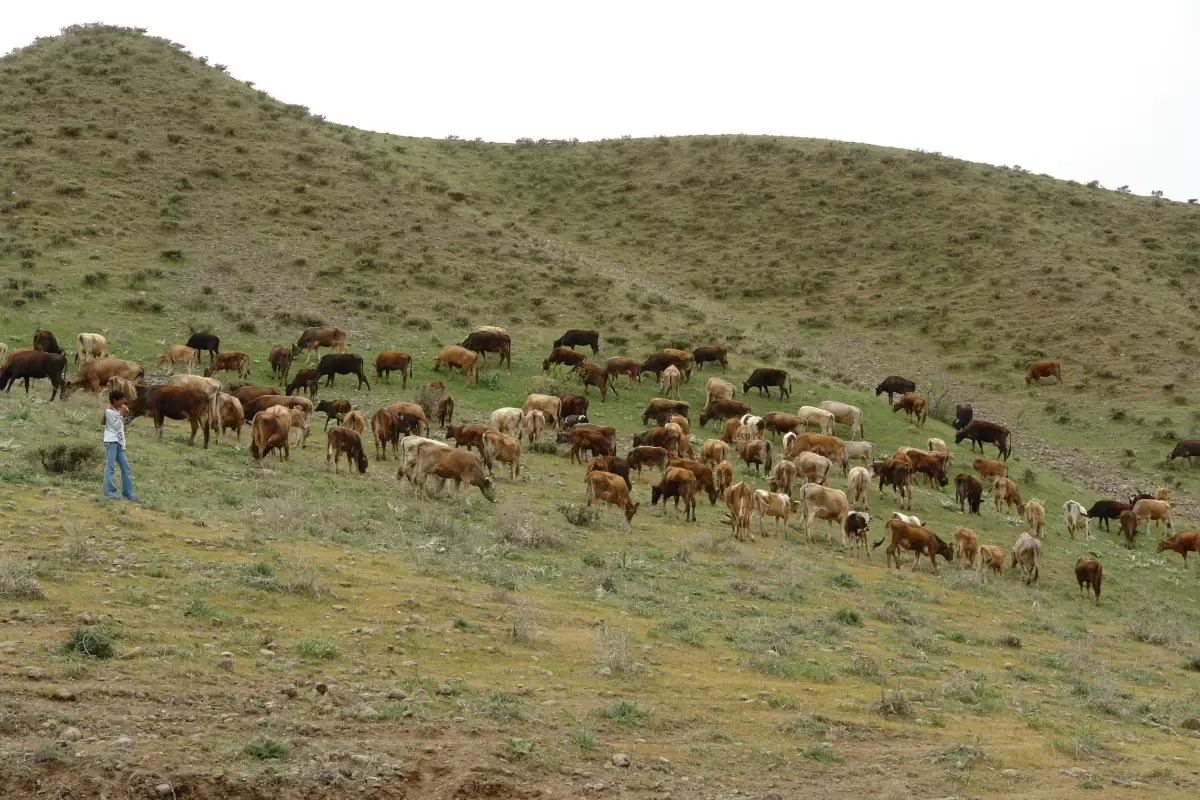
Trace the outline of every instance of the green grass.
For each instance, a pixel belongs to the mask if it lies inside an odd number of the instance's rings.
[[[266,760],[287,759],[290,753],[290,747],[284,742],[265,736],[260,736],[252,740],[245,745],[244,750],[247,754],[260,760]]]

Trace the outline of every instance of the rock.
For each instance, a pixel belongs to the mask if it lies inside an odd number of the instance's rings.
[[[1121,780],[1115,779],[1111,779],[1111,784],[1115,786],[1119,787],[1130,788],[1130,783]]]
[[[27,679],[36,681],[45,679],[46,674],[43,668],[35,666],[27,666],[22,670]]]
[[[765,794],[762,800],[782,800],[780,793],[771,791]]]
[[[73,702],[77,699],[75,693],[65,688],[59,688],[51,695],[51,699],[61,702]]]
[[[61,740],[69,742],[74,742],[80,740],[83,736],[82,732],[77,727],[69,727],[60,732],[59,737]]]
[[[290,698],[294,698],[298,696],[298,690],[294,687],[289,686],[281,689],[280,692],[286,696]]]
[[[343,605],[333,605],[332,608],[335,611],[340,611],[338,612],[346,611],[347,607]]]
[[[1200,730],[1200,718],[1196,717],[1191,717],[1182,721],[1181,727],[1191,731],[1196,731]],[[2,649],[3,645],[0,645],[0,649]]]
[[[1059,774],[1075,778],[1085,777],[1088,773],[1084,770],[1079,768],[1074,767],[1066,769],[1059,770]]]
[[[404,690],[396,688],[398,689],[393,689],[388,692],[388,698],[392,700],[403,700],[407,699],[408,695]]]
[[[172,786],[168,783],[160,783],[154,787],[155,794],[159,797],[164,798],[174,796],[174,791]]]
[[[122,735],[113,742],[114,746],[119,747],[130,747],[133,743],[132,738],[127,735]]]
[[[629,755],[622,753],[617,753],[612,756],[612,762],[616,767],[628,768],[631,764],[631,759]]]
[[[350,754],[350,760],[355,763],[362,764],[366,764],[370,762],[370,757],[364,754]]]
[[[378,711],[368,705],[364,705],[358,712],[357,716],[361,718],[374,718],[378,716]]]
[[[14,641],[0,642],[0,653],[7,654],[13,654],[17,652],[18,648],[18,643]]]
[[[1132,781],[1129,783],[1129,787],[1137,789],[1143,788],[1147,785],[1145,783],[1138,781]]]
[[[1200,739],[1200,730],[1193,730],[1189,732],[1189,738]]]
[[[271,650],[264,648],[259,650],[259,655],[269,659],[272,659],[276,657],[276,653]]]
[[[436,690],[439,695],[451,695],[453,692],[453,688],[449,684],[443,683],[438,686]]]
[[[221,669],[227,671],[231,671],[233,668],[233,662],[231,658],[226,658],[217,662],[217,666]]]
[[[1001,775],[1006,778],[1013,779],[1019,777],[1019,773],[1017,770],[1009,768],[1002,771]]]

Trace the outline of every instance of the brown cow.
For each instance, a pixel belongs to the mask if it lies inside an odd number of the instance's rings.
[[[604,368],[589,362],[583,362],[574,369],[583,382],[586,396],[588,387],[593,386],[599,390],[601,402],[605,402],[607,392],[609,388],[608,374]],[[619,396],[614,385],[612,389],[615,398]]]
[[[730,512],[730,520],[735,540],[743,541],[752,538],[751,529],[751,516],[754,505],[754,489],[744,481],[729,486],[724,490],[723,497]]]
[[[37,329],[33,336],[33,350],[37,352],[43,352],[61,355],[66,355],[59,345],[55,336],[51,331],[43,329]]]
[[[703,443],[701,451],[701,460],[703,464],[714,466],[727,459],[729,448],[729,444],[719,439],[709,439]]]
[[[631,502],[628,485],[622,477],[616,474],[597,470],[588,472],[585,477],[585,482],[587,486],[587,505],[591,506],[595,503],[600,502],[608,503],[621,509],[627,522],[632,530],[632,519],[640,507],[640,503]]]
[[[996,477],[1006,477],[1007,473],[1007,464],[1002,461],[991,460],[982,458],[975,458],[972,463],[973,468],[979,473],[981,479],[988,481],[989,483],[993,482]]]
[[[413,375],[412,357],[406,353],[395,351],[385,351],[378,354],[375,363],[376,376],[390,384],[390,374],[394,371],[400,371],[402,379],[402,388],[406,388],[408,379]]]
[[[354,431],[361,436],[366,431],[366,421],[362,413],[357,410],[352,410],[343,415],[340,426]]]
[[[586,416],[591,401],[586,396],[575,394],[564,394],[560,400],[560,419],[564,418],[568,416],[579,415]]]
[[[727,370],[728,365],[727,352],[725,347],[715,346],[702,346],[693,350],[692,354],[697,371],[702,371],[704,363],[721,363],[723,373]]]
[[[290,431],[291,425],[289,417],[275,414],[259,414],[254,417],[252,424],[252,441],[250,449],[251,456],[262,466],[262,461],[274,449],[282,462],[290,459]]]
[[[973,566],[979,550],[979,543],[976,533],[971,529],[963,527],[954,531],[954,547],[955,557],[959,559],[964,568]]]
[[[630,467],[626,459],[613,456],[595,456],[587,461],[587,472],[597,471],[606,472],[622,477],[628,487],[632,488],[630,476]]]
[[[277,395],[265,395],[243,404],[244,415],[248,425],[257,414],[275,407],[283,407],[291,409],[299,409],[307,415],[311,415],[313,408],[311,401],[306,398]]]
[[[965,473],[961,473],[956,476],[956,500],[960,507],[960,512],[966,512],[969,505],[970,512],[979,516],[983,487],[982,482],[974,476]]]
[[[1200,552],[1200,531],[1182,531],[1169,538],[1159,539],[1156,552],[1162,552],[1167,549],[1182,554],[1185,569],[1189,569],[1187,558],[1188,552]]]
[[[1089,556],[1081,556],[1077,561],[1075,567],[1075,573],[1082,597],[1086,596],[1085,585],[1093,592],[1095,601],[1098,603],[1100,597],[1103,574],[1103,567],[1096,559]]]
[[[772,491],[757,490],[754,494],[754,505],[759,514],[760,524],[760,534],[766,536],[764,521],[766,516],[774,517],[774,529],[777,533],[780,522],[782,522],[786,537],[790,515],[799,508],[801,502],[786,494],[777,493]]]
[[[197,366],[198,351],[184,345],[174,345],[156,356],[156,366],[168,365],[167,375],[172,375],[177,365],[183,365],[191,375]]]
[[[132,382],[139,382],[145,378],[145,369],[140,363],[107,357],[85,361],[78,369],[74,377],[65,382],[62,388],[62,394],[65,400],[75,389],[80,388],[95,393],[106,387],[111,379],[115,377]]]
[[[415,425],[417,434],[425,437],[428,433],[428,422],[423,407],[417,403],[406,401],[393,401],[384,407],[397,416],[399,426],[403,429]],[[448,428],[449,420],[442,426]],[[451,409],[454,407],[451,399]]]
[[[480,354],[479,365],[485,360],[487,353],[499,353],[499,365],[503,366],[506,361],[511,369],[511,339],[508,333],[501,328],[486,326],[477,329],[469,334],[460,347]]]
[[[947,468],[949,457],[947,453],[930,452],[913,449],[906,454],[915,474],[923,474],[931,487],[936,483],[938,487],[944,488],[949,483]]]
[[[605,367],[610,383],[615,386],[616,377],[623,374],[627,376],[627,388],[631,387],[636,383],[640,383],[640,364],[636,359],[623,357],[615,357],[607,359]]]
[[[202,391],[172,386],[152,386],[145,389],[128,407],[127,415],[132,419],[143,416],[153,417],[157,436],[161,441],[164,418],[179,420],[187,419],[191,426],[191,434],[188,444],[193,444],[198,430],[203,428],[204,448],[208,449],[209,439],[209,420],[212,403],[210,397]]]
[[[584,463],[582,451],[589,451],[591,457],[598,456],[615,455],[611,438],[597,426],[587,425],[579,425],[566,432],[570,437],[571,444],[570,455],[570,463],[574,463],[578,459],[580,463]]]
[[[765,430],[772,432],[773,439],[779,434],[794,433],[803,433],[806,425],[805,420],[798,416],[786,412],[776,411],[770,411],[764,417]]]
[[[552,365],[564,364],[572,368],[576,367],[584,363],[587,360],[585,355],[572,349],[563,347],[555,347],[543,362],[543,372],[548,371]]]
[[[636,469],[639,475],[645,466],[657,467],[661,473],[665,473],[672,455],[664,447],[651,445],[643,446],[634,445],[628,453],[626,459],[630,469]]]
[[[997,477],[993,484],[993,493],[996,511],[1001,513],[1001,503],[1004,503],[1010,515],[1015,504],[1018,514],[1023,514],[1025,505],[1021,498],[1019,490],[1015,482],[1003,477]]]
[[[720,440],[727,444],[732,444],[739,439],[739,435],[744,427],[740,418],[731,418],[726,420]]]
[[[345,455],[348,465],[355,464],[360,474],[366,473],[368,461],[363,448],[360,432],[347,427],[338,426],[327,430],[327,470],[331,460],[336,475],[339,471],[339,460],[341,456]]]
[[[453,422],[455,404],[452,396],[448,395],[444,395],[438,399],[437,406],[439,426],[445,429]]]
[[[802,452],[813,452],[826,457],[840,466],[843,476],[847,470],[845,451],[845,442],[837,436],[814,433],[805,433],[793,437],[785,433],[784,439],[785,455],[790,458],[794,458]]]
[[[936,558],[940,555],[947,561],[953,560],[954,552],[951,546],[921,525],[908,523],[896,518],[889,518],[884,529],[891,534],[891,543],[887,551],[887,563],[890,567],[894,560],[896,568],[900,569],[899,553],[900,549],[912,551],[915,555],[913,570],[917,569],[922,555],[928,556],[936,575],[938,571]],[[873,548],[877,548],[883,543],[884,538],[873,544]]]
[[[316,369],[307,368],[298,371],[291,381],[286,387],[286,395],[291,396],[296,390],[301,389],[305,391],[311,398],[315,399],[318,390],[319,380],[319,375]]]
[[[323,430],[328,430],[331,421],[334,420],[340,425],[344,416],[353,410],[350,401],[346,399],[325,400],[317,404],[315,411],[326,414],[326,422]]]
[[[1059,384],[1063,384],[1059,362],[1055,361],[1036,361],[1031,363],[1025,376],[1025,381],[1027,386],[1034,382],[1040,383],[1041,379],[1046,378],[1056,378]]]
[[[734,474],[734,469],[731,463],[723,460],[716,467],[714,471],[717,492],[723,496],[726,489],[733,484]]]
[[[388,445],[392,444],[394,455],[398,456],[398,451],[400,435],[399,430],[399,421],[397,415],[386,408],[379,408],[372,414],[370,422],[373,440],[376,448],[377,458],[385,461]]]
[[[1005,560],[1005,553],[1002,548],[992,545],[981,545],[979,549],[979,571],[981,583],[986,584],[989,569],[1002,579]]]
[[[644,446],[654,446],[663,448],[674,457],[679,457],[683,450],[681,429],[677,426],[668,425],[655,427],[641,433],[635,434],[632,439],[632,446],[636,448]]]
[[[775,463],[771,471],[769,486],[771,492],[785,494],[790,496],[797,477],[797,469],[795,464],[787,459],[781,459]]]
[[[685,401],[681,401],[664,398],[652,398],[642,413],[642,425],[647,424],[649,420],[658,418],[663,412],[677,413],[690,419],[690,404]]]
[[[706,492],[710,500],[710,505],[715,505],[717,496],[713,473],[710,468],[694,459],[670,459],[669,467],[685,469],[691,471],[697,480],[697,489]]]
[[[284,345],[274,345],[270,351],[268,360],[271,367],[272,377],[278,379],[281,385],[285,384],[293,362],[294,358],[290,348]]]
[[[999,456],[1006,461],[1011,455],[1010,431],[1005,426],[994,423],[976,419],[972,419],[966,426],[959,430],[955,437],[955,443],[959,444],[965,439],[970,439],[973,453],[977,444],[982,454],[984,443],[992,443],[997,447]]]
[[[509,465],[510,479],[515,480],[520,474],[521,441],[519,437],[515,437],[492,430],[487,430],[483,436],[483,460],[488,469],[490,475],[495,462]]]
[[[703,428],[709,420],[726,420],[732,418],[738,419],[752,412],[751,406],[746,402],[730,399],[715,399],[707,404],[700,417],[699,424]]]
[[[570,329],[565,332],[563,336],[553,342],[553,348],[568,348],[590,346],[594,354],[598,352],[598,348],[600,335],[598,331],[593,329]]]
[[[269,395],[279,395],[279,386],[251,386],[250,385],[237,387],[229,392],[244,406],[257,399]]]
[[[453,480],[458,488],[462,491],[468,506],[470,505],[470,486],[476,486],[486,499],[494,503],[495,497],[494,486],[491,478],[485,474],[483,466],[479,458],[470,452],[456,449],[435,447],[421,447],[417,449],[415,474],[412,480],[417,492],[422,498],[426,497],[424,489],[428,476],[432,475],[442,480]]]
[[[652,506],[656,505],[661,498],[664,503],[664,514],[666,501],[674,497],[677,511],[680,499],[684,500],[685,521],[695,521],[696,493],[698,481],[695,475],[689,469],[677,467],[670,467],[663,475],[659,483],[652,487]]]
[[[771,442],[759,439],[758,440],[740,441],[735,442],[734,447],[742,460],[747,466],[754,464],[756,475],[760,474],[760,467],[770,471],[773,464]]]
[[[206,377],[210,377],[220,371],[232,371],[237,373],[239,377],[243,379],[248,378],[250,367],[250,358],[248,354],[239,352],[225,352],[218,355],[203,372]]]
[[[456,448],[463,447],[469,450],[474,446],[482,456],[483,435],[489,428],[476,424],[462,424],[448,427],[446,431],[446,439],[454,439]]]
[[[879,478],[879,490],[882,495],[885,485],[890,485],[893,489],[893,498],[899,493],[900,507],[911,511],[912,495],[912,471],[910,463],[906,459],[891,457],[881,462],[872,462],[872,472]]]
[[[1127,549],[1134,549],[1136,537],[1138,532],[1139,522],[1138,518],[1132,510],[1126,510],[1121,512],[1119,519],[1120,527],[1125,539]]]
[[[445,345],[434,360],[433,368],[436,372],[444,365],[447,369],[448,374],[452,377],[455,368],[459,369],[467,379],[473,381],[473,385],[478,385],[480,354],[457,345]]]
[[[914,416],[918,425],[924,425],[926,418],[925,398],[921,395],[914,392],[908,392],[899,397],[895,402],[893,406],[893,413],[899,410],[904,410],[909,421],[913,421]]]
[[[233,430],[239,443],[240,439],[241,429],[244,425],[244,411],[241,403],[234,395],[219,393],[217,399],[217,419],[212,426],[215,440],[219,442],[219,437],[226,430]]]
[[[293,357],[304,351],[306,356],[306,364],[311,362],[314,353],[319,356],[319,349],[324,346],[336,353],[344,353],[346,342],[346,332],[336,327],[329,326],[325,327],[312,327],[305,329],[291,350]]]

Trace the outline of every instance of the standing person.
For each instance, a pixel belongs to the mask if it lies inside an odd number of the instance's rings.
[[[134,492],[130,468],[125,452],[126,447],[124,427],[124,415],[126,400],[124,393],[118,390],[112,390],[109,395],[109,404],[104,413],[104,432],[103,439],[106,452],[106,459],[103,488],[105,498],[114,499],[118,496],[113,479],[114,463],[120,467],[123,497],[129,501],[139,502]]]

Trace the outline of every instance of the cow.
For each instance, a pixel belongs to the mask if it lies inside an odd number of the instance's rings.
[[[701,449],[701,460],[703,464],[714,466],[727,459],[729,448],[729,444],[719,439],[709,439],[704,442]]]
[[[833,462],[828,458],[811,451],[807,451],[796,454],[792,461],[796,468],[797,475],[803,482],[827,485],[828,475]]]
[[[971,448],[973,453],[977,444],[982,454],[984,442],[996,445],[999,457],[1006,461],[1011,454],[1010,433],[1009,429],[999,424],[978,420],[973,420],[955,434],[955,443],[959,444],[965,439],[971,440],[972,444]]]
[[[869,487],[871,480],[871,472],[866,468],[859,465],[850,469],[847,476],[848,485],[851,495],[852,504],[856,509],[860,507],[869,511]]]
[[[826,400],[818,403],[818,408],[832,414],[835,422],[850,428],[850,437],[864,438],[863,412],[859,407],[836,401]]]
[[[1122,513],[1132,509],[1128,504],[1114,500],[1100,500],[1093,504],[1086,512],[1089,519],[1098,519],[1105,530],[1111,531],[1110,520],[1119,519]]]
[[[754,491],[750,485],[743,481],[729,486],[723,491],[723,498],[730,512],[730,521],[735,540],[743,541],[750,538],[751,515],[753,510],[753,499]]]
[[[479,369],[481,358],[480,353],[457,345],[446,345],[440,351],[438,356],[434,358],[433,367],[434,371],[438,371],[442,366],[446,366],[448,374],[452,377],[455,368],[459,369],[468,381],[472,381],[474,386],[478,386]]]
[[[954,532],[954,554],[964,568],[973,567],[979,551],[979,542],[976,534],[972,529],[961,527]]]
[[[318,390],[319,382],[319,375],[315,369],[307,368],[298,371],[291,381],[286,387],[286,395],[290,396],[298,390],[302,390],[306,392],[310,398],[315,399]]]
[[[973,419],[973,407],[969,404],[957,404],[955,408],[955,419],[953,426],[956,431],[963,430]]]
[[[85,361],[78,369],[75,375],[61,386],[64,400],[78,388],[95,393],[106,387],[113,378],[119,378],[131,382],[141,382],[145,376],[145,368],[140,363],[113,358],[106,357]],[[132,401],[132,395],[127,395],[128,400]]]
[[[260,466],[273,449],[282,463],[290,459],[290,431],[291,425],[289,416],[265,413],[253,417],[250,454]]]
[[[758,389],[761,395],[765,389],[768,397],[770,397],[770,387],[777,387],[780,391],[780,400],[786,395],[790,400],[791,394],[791,382],[789,374],[783,370],[772,368],[757,368],[743,384],[743,394],[747,393],[752,387]]]
[[[673,365],[666,368],[663,372],[659,384],[660,392],[669,399],[680,400],[679,391],[682,375],[681,371]]]
[[[838,464],[843,474],[847,471],[844,442],[839,437],[815,433],[807,433],[794,436],[787,434],[783,438],[786,457],[793,458],[803,452],[813,452],[823,456]]]
[[[193,445],[198,429],[203,429],[204,448],[207,449],[209,444],[209,421],[214,399],[204,392],[184,387],[167,385],[147,387],[128,407],[127,416],[132,419],[144,416],[153,418],[157,436],[161,440],[164,419],[187,420],[191,426],[191,435],[188,443]]]
[[[843,525],[843,538],[848,541],[852,554],[857,554],[859,547],[870,561],[870,553],[867,536],[869,531],[870,514],[864,512],[856,511],[851,511],[847,515]]]
[[[600,335],[596,330],[572,329],[566,331],[563,336],[553,342],[553,348],[572,348],[590,346],[594,355],[598,352]]]
[[[315,412],[326,414],[326,419],[324,430],[329,430],[331,420],[336,420],[336,424],[340,425],[345,415],[352,411],[352,406],[349,400],[345,399],[335,399],[322,401],[316,405]]]
[[[176,366],[182,365],[190,375],[195,371],[197,364],[198,350],[182,345],[173,345],[163,352],[158,354],[156,358],[156,366],[167,365],[167,375],[173,374]]]
[[[144,390],[145,387],[140,384],[136,384],[123,378],[115,376],[108,379],[106,386],[108,392],[119,391],[126,398],[128,402],[132,402],[138,395],[140,390]]]
[[[406,389],[408,380],[413,374],[413,360],[410,354],[397,351],[385,351],[378,354],[375,361],[375,369],[377,377],[390,384],[390,376],[393,371],[399,371],[402,379],[402,388]]]
[[[928,482],[932,486],[936,483],[937,487],[944,488],[949,482],[947,469],[948,453],[937,453],[912,449],[905,453],[915,474],[920,474],[925,476]]]
[[[214,334],[206,332],[194,332],[190,336],[186,344],[186,346],[200,352],[207,352],[210,357],[210,365],[220,352],[220,337]]]
[[[636,383],[640,383],[640,364],[636,359],[624,357],[613,357],[606,360],[605,368],[610,384],[615,386],[616,377],[623,374],[627,376],[627,388],[631,387]]]
[[[790,496],[797,478],[797,469],[795,463],[787,459],[779,459],[772,468],[769,484],[770,491]]]
[[[386,455],[389,443],[393,448],[394,455],[399,456],[398,452],[400,436],[399,420],[396,414],[385,408],[381,408],[374,411],[369,422],[378,460],[386,461]]]
[[[1135,542],[1138,531],[1139,521],[1135,513],[1131,510],[1122,511],[1119,520],[1119,526],[1125,540],[1127,549],[1131,550],[1135,548]]]
[[[907,515],[900,512],[893,512],[890,518],[898,519],[906,523],[916,525],[922,525],[924,524],[919,517],[912,515]]]
[[[1040,383],[1041,379],[1046,378],[1056,378],[1059,384],[1063,384],[1059,362],[1055,361],[1035,361],[1030,364],[1024,379],[1027,386],[1034,382]]]
[[[241,429],[245,422],[242,404],[235,396],[220,392],[217,397],[217,416],[211,425],[215,441],[219,442],[220,435],[227,429],[234,431],[236,438],[240,444]]]
[[[1103,573],[1103,567],[1095,558],[1088,556],[1081,556],[1077,561],[1075,567],[1075,573],[1082,597],[1086,597],[1085,586],[1093,592],[1095,602],[1099,603]]]
[[[1190,467],[1193,463],[1191,459],[1200,455],[1200,439],[1187,439],[1179,442],[1167,457],[1167,460],[1172,461],[1177,458],[1182,457],[1187,459]]]
[[[397,480],[404,478],[408,480],[415,494],[417,493],[415,478],[419,460],[419,454],[422,449],[436,449],[445,451],[453,449],[443,442],[414,435],[403,437],[400,443],[400,464],[396,476]],[[443,480],[437,477],[439,490],[442,485]]]
[[[322,346],[328,348],[334,353],[344,353],[346,342],[346,333],[339,328],[331,326],[307,327],[290,350],[294,357],[303,351],[305,355],[305,364],[311,363],[314,354],[320,356],[319,350]]]
[[[509,465],[510,479],[515,480],[520,474],[521,441],[519,437],[515,437],[493,430],[487,430],[483,436],[483,446],[482,450],[483,460],[491,476],[494,463],[498,462]]]
[[[998,461],[981,458],[975,458],[972,463],[972,467],[979,473],[981,479],[991,483],[995,477],[1007,477],[1007,464],[1002,461]]]
[[[555,347],[544,361],[542,367],[544,372],[548,372],[552,365],[563,364],[573,368],[578,366],[586,361],[586,355],[569,348]]]
[[[587,463],[587,472],[598,471],[607,472],[619,476],[625,481],[627,488],[633,488],[630,476],[630,467],[626,459],[613,456],[594,456]]]
[[[301,410],[306,416],[311,416],[313,409],[311,401],[306,398],[294,397],[279,395],[265,395],[243,404],[244,418],[249,425],[257,414],[275,407]]]
[[[848,500],[844,492],[831,488],[810,483],[801,488],[802,510],[805,519],[806,541],[812,542],[811,526],[814,519],[821,519],[829,523],[836,523],[845,537],[844,527],[845,519],[850,510]],[[843,539],[843,547],[848,543]]]
[[[692,351],[693,358],[697,371],[702,371],[704,363],[721,363],[723,373],[727,370],[728,365],[727,352],[725,347],[715,346],[701,346]]]
[[[1021,534],[1015,543],[1013,549],[1011,567],[1021,566],[1025,584],[1037,585],[1039,581],[1041,558],[1041,542],[1027,532]]]
[[[570,438],[571,447],[569,461],[574,464],[576,460],[585,463],[581,454],[584,450],[590,451],[590,457],[606,455],[615,455],[615,449],[612,438],[598,426],[586,425],[580,425],[571,429],[567,434]]]
[[[222,390],[221,382],[209,377],[194,375],[175,375],[169,378],[166,385],[190,389],[202,392],[209,398],[211,407],[208,417],[210,424],[216,424],[218,415],[217,399]]]
[[[1044,507],[1041,501],[1036,499],[1032,499],[1025,504],[1022,514],[1030,526],[1035,537],[1039,539],[1044,538],[1045,520],[1045,512]]]
[[[897,569],[900,569],[899,550],[911,550],[915,556],[912,570],[917,570],[922,554],[928,557],[936,575],[938,572],[937,557],[941,556],[947,561],[953,561],[954,551],[950,544],[942,540],[922,525],[908,523],[896,518],[890,518],[884,528],[891,536],[891,542],[887,550],[887,563],[889,567],[894,563]],[[877,548],[885,541],[886,537],[873,544],[873,548]]]
[[[978,567],[981,583],[986,585],[988,573],[992,572],[1002,579],[1005,560],[1005,553],[1002,548],[994,545],[981,545],[979,549],[979,563]]]
[[[356,388],[360,388],[365,384],[369,392],[370,386],[364,373],[364,362],[362,356],[357,354],[331,353],[321,357],[317,367],[318,381],[321,376],[326,377],[326,387],[331,387],[337,374],[348,374],[355,375],[359,381]]]
[[[89,358],[109,358],[108,342],[103,335],[92,333],[79,333],[77,339],[74,361],[76,365],[82,360],[86,362]]]
[[[640,364],[639,373],[654,373],[656,381],[660,379],[662,372],[669,366],[675,366],[686,377],[690,378],[691,364],[691,354],[678,351],[670,351],[664,350],[653,354]]]
[[[798,409],[796,416],[803,421],[805,430],[811,426],[816,428],[817,432],[827,435],[832,435],[834,426],[834,415],[829,411],[811,406],[803,406]]]
[[[541,438],[545,424],[545,416],[540,410],[532,409],[524,414],[521,426],[525,433],[531,446]]]
[[[906,459],[891,457],[882,461],[872,463],[872,471],[879,480],[879,490],[882,496],[885,485],[891,485],[894,500],[898,492],[901,507],[911,510],[912,498],[912,466]]]
[[[522,411],[526,413],[534,409],[540,410],[545,416],[548,423],[553,427],[557,427],[563,418],[562,407],[562,402],[560,398],[552,395],[540,394],[532,394],[527,396],[522,406]]]
[[[960,507],[960,512],[966,512],[969,506],[969,513],[979,515],[983,489],[982,481],[971,474],[960,473],[955,477],[956,493],[956,500]]]
[[[711,505],[715,505],[717,496],[713,473],[709,467],[697,461],[690,459],[675,458],[669,461],[669,468],[680,468],[688,470],[694,475],[697,481],[697,490],[705,492],[709,498]]]
[[[65,353],[59,345],[55,336],[51,331],[42,329],[37,329],[33,336],[33,350],[36,352],[42,352],[66,356]]]
[[[706,382],[705,391],[705,406],[707,406],[715,400],[729,400],[733,398],[736,390],[732,383],[721,378],[712,377]],[[748,407],[746,413],[750,413]]]
[[[496,500],[492,479],[484,473],[483,465],[477,456],[466,451],[428,447],[420,447],[417,451],[417,464],[413,481],[418,493],[423,497],[425,484],[430,475],[443,480],[453,480],[461,490],[468,506],[470,505],[470,489],[473,485],[478,488],[485,498],[493,504]]]
[[[511,369],[511,339],[508,333],[496,328],[479,328],[470,333],[459,346],[480,355],[480,361],[485,360],[487,353],[497,353],[499,357],[499,365],[503,366],[506,362]]]
[[[1200,552],[1200,531],[1184,531],[1176,533],[1173,537],[1159,539],[1155,551],[1160,553],[1166,550],[1170,550],[1179,553],[1183,559],[1185,569],[1189,569],[1187,558],[1189,552]]]
[[[744,402],[731,399],[714,399],[706,405],[699,418],[699,424],[703,428],[709,420],[717,420],[738,419],[753,412],[750,405]]]
[[[730,445],[741,438],[753,438],[753,431],[747,427],[745,433],[745,437],[740,436],[744,427],[739,418],[731,418],[726,420],[724,428],[720,440]]]
[[[927,441],[927,451],[933,453],[949,454],[949,452],[945,441],[939,438],[930,437]]]
[[[900,396],[892,406],[893,413],[900,410],[904,411],[907,419],[911,422],[915,419],[917,425],[924,425],[927,415],[925,398],[914,392],[909,392]]]
[[[489,426],[500,433],[513,434],[519,439],[521,437],[524,414],[520,408],[506,407],[494,410],[489,418]]]
[[[843,444],[845,462],[861,461],[864,466],[869,466],[874,459],[874,444],[868,441],[845,441]]]
[[[1065,521],[1068,532],[1073,541],[1076,537],[1076,533],[1082,529],[1088,541],[1093,538],[1090,532],[1090,519],[1087,512],[1081,504],[1072,500],[1064,502],[1063,508]]]
[[[234,396],[241,402],[243,406],[260,397],[271,395],[279,395],[279,387],[272,387],[248,385],[242,385],[233,390],[232,386],[230,393]]]
[[[727,461],[722,461],[715,467],[714,472],[716,487],[719,495],[723,496],[726,489],[733,484],[734,470],[732,464]]]
[[[280,385],[284,385],[287,381],[287,377],[290,371],[294,358],[289,347],[277,344],[272,347],[268,357],[268,361],[271,367],[272,377],[278,379]]]
[[[586,396],[588,387],[596,387],[600,394],[601,402],[606,402],[606,395],[609,388],[608,375],[604,368],[589,362],[584,362],[576,367],[575,371],[582,381]],[[613,397],[619,397],[616,387],[612,387]]]
[[[446,431],[446,439],[455,441],[455,448],[465,448],[469,451],[473,446],[482,456],[482,445],[483,435],[489,428],[476,424],[462,424],[448,427]]]
[[[683,452],[682,431],[676,426],[667,425],[665,426],[658,426],[632,436],[632,446],[635,448],[643,446],[654,446],[663,448],[675,457],[681,456]]]
[[[759,514],[760,524],[760,535],[766,536],[764,521],[765,516],[771,516],[776,520],[773,524],[774,530],[778,532],[779,523],[782,521],[786,537],[789,518],[792,512],[798,510],[800,502],[785,493],[778,493],[771,491],[757,490],[754,494],[754,505]]]
[[[636,470],[640,476],[644,466],[657,467],[664,474],[669,465],[669,461],[672,457],[671,453],[661,446],[647,445],[636,445],[627,452],[626,460],[630,470]]]
[[[1147,520],[1147,533],[1149,533],[1150,521],[1160,522],[1159,529],[1164,521],[1168,532],[1174,533],[1170,502],[1151,499],[1140,499],[1133,505],[1132,510],[1139,523],[1143,520]]]
[[[237,373],[240,378],[245,379],[249,377],[250,363],[250,358],[248,354],[240,352],[228,352],[220,354],[210,362],[209,367],[204,370],[204,375],[208,378],[221,371],[232,371]]]
[[[618,507],[622,512],[632,531],[632,519],[640,507],[640,503],[632,503],[629,493],[629,487],[621,476],[597,470],[588,472],[585,477],[587,488],[587,504],[590,506],[598,502],[603,502]]]
[[[760,467],[769,471],[772,467],[772,453],[771,442],[764,440],[751,440],[749,441],[739,441],[735,443],[735,448],[741,459],[747,466],[754,464],[756,475],[760,474]]]
[[[576,394],[566,394],[561,397],[561,413],[563,418],[573,415],[586,415],[590,404],[589,398],[585,396]]]
[[[671,413],[665,413],[658,418],[657,422],[659,426],[665,426],[669,424],[673,424],[678,425],[685,439],[690,435],[690,423],[687,418],[677,414]]]
[[[685,521],[696,521],[695,513],[696,501],[695,497],[698,481],[695,475],[688,469],[676,467],[669,467],[658,484],[652,487],[651,504],[656,505],[661,498],[664,503],[664,514],[667,499],[674,498],[676,510],[680,499],[684,500]]]
[[[676,413],[690,419],[690,404],[684,401],[671,400],[666,398],[652,398],[642,413],[642,425],[647,424],[650,419],[656,419],[664,412]]]
[[[887,376],[875,389],[876,398],[885,392],[888,396],[889,405],[893,402],[893,394],[899,394],[912,393],[916,391],[916,384],[912,381],[900,376]]]
[[[438,399],[436,406],[439,426],[445,429],[453,422],[453,418],[455,407],[455,402],[452,396],[448,395],[444,395]],[[544,414],[542,418],[544,422]]]
[[[52,386],[51,402],[64,389],[67,360],[63,354],[44,351],[36,351],[18,350],[12,354],[0,374],[0,387],[8,393],[15,381],[22,380],[28,395],[30,380],[49,379]]]
[[[1023,515],[1025,504],[1022,500],[1017,485],[1009,479],[1004,477],[996,477],[994,481],[992,487],[994,501],[997,513],[1002,513],[1001,504],[1003,503],[1010,515],[1015,504],[1017,513]]]
[[[360,435],[364,433],[366,429],[366,421],[362,413],[357,410],[351,410],[343,416],[341,421],[340,426],[354,431]]]

